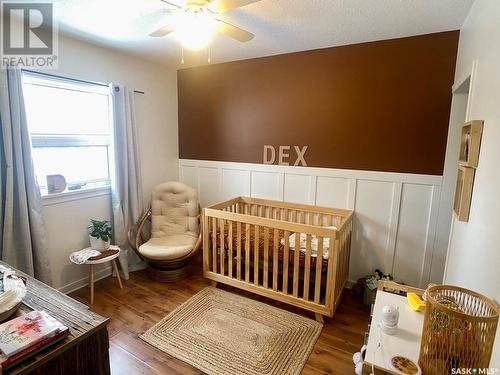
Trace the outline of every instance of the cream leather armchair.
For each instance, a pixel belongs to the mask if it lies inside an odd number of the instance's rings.
[[[200,209],[196,191],[183,183],[177,182],[166,182],[154,187],[150,206],[144,213],[128,234],[129,243],[140,258],[147,262],[149,276],[157,281],[170,282],[179,280],[187,275],[191,261],[201,246]],[[146,228],[147,221],[151,222],[149,234]]]

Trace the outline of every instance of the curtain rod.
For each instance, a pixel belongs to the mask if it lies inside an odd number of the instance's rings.
[[[35,71],[27,69],[20,69],[23,71],[34,74],[56,78],[71,81],[89,84],[107,87],[110,85],[104,83],[98,82],[79,79],[62,76],[48,73],[44,72]],[[133,90],[134,93],[141,94],[141,95],[145,94],[145,91]]]

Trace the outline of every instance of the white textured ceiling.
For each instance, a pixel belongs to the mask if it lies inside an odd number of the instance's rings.
[[[222,35],[217,35],[211,45],[212,63],[222,62],[320,48],[460,29],[474,0],[260,0],[262,1],[225,13],[221,18],[255,34],[255,39],[246,43],[240,43]],[[74,37],[113,48],[180,69],[181,47],[171,36],[161,38],[151,38],[148,34],[169,21],[165,10],[173,8],[159,0],[53,0],[60,31]],[[207,64],[207,51],[202,50],[194,53],[185,52],[185,66]],[[181,5],[183,0],[170,0]]]

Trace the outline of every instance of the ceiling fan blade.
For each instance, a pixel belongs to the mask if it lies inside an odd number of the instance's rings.
[[[221,20],[217,20],[218,22],[218,26],[217,30],[222,33],[232,38],[241,42],[248,42],[254,38],[254,34],[251,33],[245,30],[230,24]]]
[[[149,36],[154,37],[161,37],[165,36],[170,33],[174,31],[175,31],[175,26],[171,25],[167,25],[151,33]]]
[[[166,0],[160,0],[163,2],[174,7],[181,9],[183,7],[179,5]]]
[[[214,4],[215,10],[219,13],[224,13],[233,9],[239,8],[259,1],[261,0],[214,0],[210,5]]]

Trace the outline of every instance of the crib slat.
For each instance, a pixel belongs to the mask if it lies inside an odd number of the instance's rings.
[[[299,276],[299,265],[300,243],[300,233],[296,232],[295,235],[294,259],[293,266],[293,296],[296,297],[298,296]]]
[[[309,289],[310,279],[311,247],[311,235],[307,233],[306,244],[305,261],[304,276],[303,297],[306,300],[310,299],[309,298]]]
[[[255,285],[259,285],[259,262],[260,256],[259,252],[260,242],[260,228],[257,224],[254,227],[254,233],[255,231],[254,238],[254,283]]]
[[[216,218],[212,218],[211,222],[212,228],[212,271],[217,274],[217,260],[216,253],[217,245],[216,241],[217,237],[217,220]]]
[[[241,229],[241,222],[237,222],[237,279],[240,280],[241,280],[241,234],[242,236]]]
[[[268,277],[269,257],[269,228],[265,226],[264,231],[264,250],[263,271],[263,285],[266,289],[268,286]]]
[[[279,230],[275,229],[273,239],[274,239],[273,250],[273,290],[277,291],[278,289],[278,269],[279,261],[278,256],[279,236],[278,231]]]
[[[246,224],[245,227],[245,280],[248,284],[250,280],[249,273],[250,275],[250,224]]]
[[[341,234],[341,238],[340,243],[341,243],[340,248],[340,253],[341,259],[339,267],[340,267],[340,276],[339,289],[341,289],[344,283],[345,275],[345,252],[346,254],[345,247],[345,235],[346,231],[344,229]]]
[[[336,280],[334,298],[334,303],[336,302],[339,291],[341,287],[341,278],[342,270],[339,268],[342,267],[342,240],[341,233],[336,241],[336,248],[338,249],[337,262],[337,268],[334,269]]]
[[[320,302],[321,280],[322,265],[323,255],[323,241],[324,243],[323,237],[319,237],[318,240],[318,245],[316,261],[315,289],[314,300],[315,304]]]
[[[285,230],[284,235],[284,242],[283,263],[283,289],[282,289],[284,293],[288,294],[288,281],[289,259],[289,253],[290,247],[289,240],[290,232]]]
[[[334,273],[338,266],[338,242],[337,238],[338,232],[335,232],[335,236],[330,237],[329,250],[329,255],[327,273],[326,299],[325,302],[326,306],[333,309],[333,305],[335,296],[334,294],[336,289],[336,278]]]
[[[220,248],[219,252],[220,262],[220,273],[225,276],[225,255],[226,251],[225,246],[224,240],[225,242],[225,223],[223,219],[219,219],[220,229]]]
[[[233,276],[233,223],[232,221],[228,221],[228,253],[229,251],[228,258],[228,275],[231,279]]]
[[[210,271],[210,265],[209,246],[209,218],[207,215],[203,215],[203,268],[204,272]]]
[[[344,230],[343,235],[342,255],[343,259],[342,264],[342,285],[345,285],[345,281],[346,282],[348,277],[347,274],[346,269],[347,241],[347,230]]]

